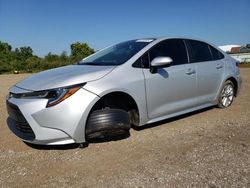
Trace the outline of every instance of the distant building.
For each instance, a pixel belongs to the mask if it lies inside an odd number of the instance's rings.
[[[235,52],[238,48],[239,49],[243,46],[239,45],[222,45],[224,46],[219,46],[219,48],[225,52],[230,52],[231,54],[232,48]]]
[[[230,53],[240,53],[240,51],[242,47],[232,47],[230,51]]]
[[[219,48],[225,52],[230,54],[231,58],[232,57],[241,63],[243,63],[250,62],[250,54],[248,48],[244,47],[246,46],[236,45],[225,45],[223,46],[219,46]]]
[[[225,52],[230,53],[234,53],[232,54],[239,53],[247,53],[248,51],[248,50],[245,46],[237,45],[225,45],[223,46],[219,46],[219,48]]]

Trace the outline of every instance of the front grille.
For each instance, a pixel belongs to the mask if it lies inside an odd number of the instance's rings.
[[[20,110],[17,106],[7,101],[7,110],[10,117],[11,118],[14,125],[17,130],[26,135],[24,136],[28,138],[30,140],[35,138],[35,135],[33,131],[23,115]]]

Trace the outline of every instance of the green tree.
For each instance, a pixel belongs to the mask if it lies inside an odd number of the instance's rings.
[[[6,43],[0,41],[0,74],[4,72],[9,72],[11,69],[10,62],[15,58],[11,50],[12,48],[10,44]]]
[[[86,57],[92,54],[93,52],[94,54],[94,50],[92,48],[91,49],[87,43],[83,43],[77,42],[72,44],[71,45],[71,59],[73,63],[76,62],[77,62]]]
[[[59,59],[59,56],[55,54],[52,54],[50,51],[44,58],[45,61],[50,62],[55,61]]]
[[[8,72],[12,72],[16,70],[23,72],[34,72],[58,67],[71,64],[73,62],[74,62],[78,61],[87,56],[95,52],[94,51],[93,49],[89,47],[87,43],[80,43],[78,42],[71,44],[71,54],[69,57],[65,51],[63,51],[60,55],[52,54],[51,52],[47,54],[44,58],[40,58],[34,55],[33,56],[33,51],[31,47],[28,46],[26,47],[15,48],[15,50],[12,50],[12,46],[7,43],[3,42],[0,41],[0,74],[3,73]]]
[[[246,44],[246,45],[245,48],[246,46],[245,52],[250,53],[250,44]]]
[[[1,54],[6,53],[12,52],[11,51],[12,47],[10,47],[12,46],[7,43],[1,42],[0,40],[0,52]]]
[[[26,60],[31,57],[33,57],[33,52],[32,48],[28,46],[29,47],[24,47],[16,48],[14,52],[15,58],[16,62],[12,64],[16,66],[12,68],[14,69],[12,70],[19,70],[19,71],[21,70],[26,72],[27,70],[27,65]]]
[[[67,55],[67,52],[65,51],[63,51],[60,56],[60,60],[63,65],[67,65],[70,64],[70,59]]]
[[[15,49],[15,53],[17,57],[17,59],[21,59],[20,60],[24,61],[30,57],[34,56],[33,55],[33,51],[32,48],[28,46],[29,47],[23,47],[17,48]]]
[[[28,57],[30,58],[26,59],[26,67],[28,72],[36,71],[40,70],[40,64],[41,60],[40,58],[36,56],[31,56],[33,57]]]

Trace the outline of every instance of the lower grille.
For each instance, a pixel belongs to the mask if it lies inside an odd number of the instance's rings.
[[[33,131],[23,115],[20,110],[17,106],[7,101],[7,110],[10,117],[16,129],[25,135],[25,138],[29,138],[29,140],[33,140],[35,137],[35,135]],[[24,136],[19,136],[22,137]]]

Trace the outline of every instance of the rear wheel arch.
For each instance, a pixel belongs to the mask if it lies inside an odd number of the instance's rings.
[[[224,83],[227,81],[231,81],[233,84],[235,89],[234,94],[235,98],[237,95],[238,87],[238,83],[236,79],[234,77],[230,77],[226,79]]]
[[[223,84],[223,86],[221,90],[219,95],[218,100],[217,106],[220,108],[226,108],[230,106],[233,102],[233,100],[235,96],[235,92],[236,92],[234,83],[229,79],[227,79]]]

